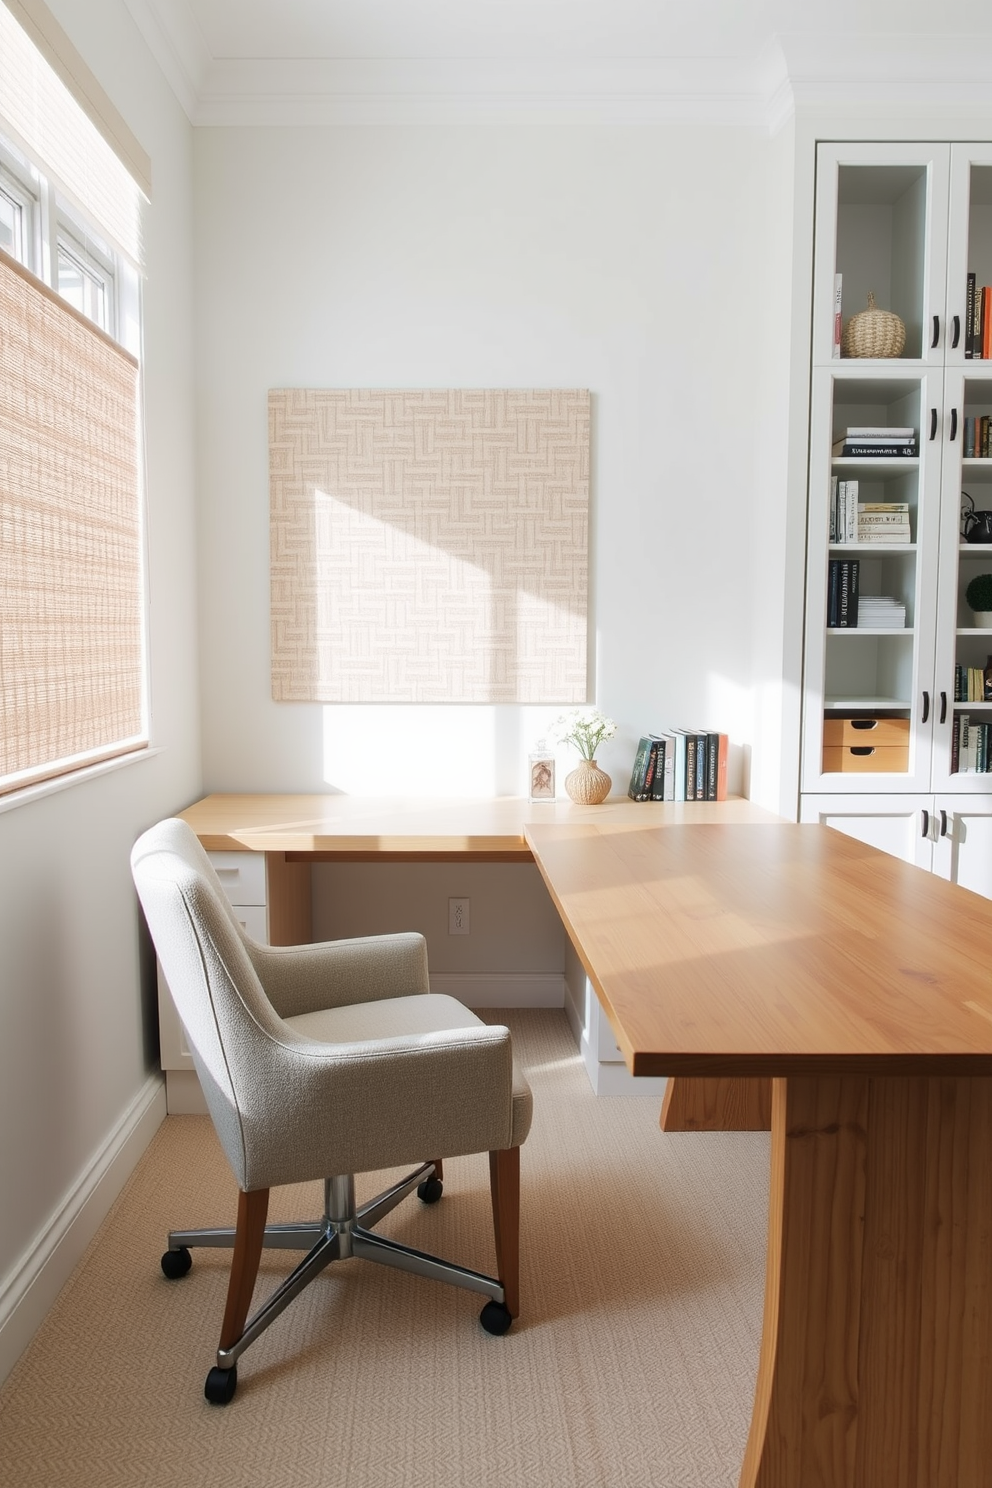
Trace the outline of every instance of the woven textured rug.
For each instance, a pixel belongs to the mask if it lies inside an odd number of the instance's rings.
[[[769,1154],[766,1134],[662,1135],[652,1099],[604,1099],[593,1096],[562,1012],[525,1010],[486,1015],[509,1024],[536,1096],[533,1129],[522,1151],[522,1314],[506,1336],[492,1338],[477,1323],[481,1297],[361,1261],[338,1262],[304,1292],[240,1360],[237,1396],[227,1408],[207,1405],[201,1391],[218,1342],[229,1254],[200,1250],[186,1279],[166,1282],[158,1262],[170,1226],[233,1222],[236,1189],[206,1116],[168,1117],[33,1342],[0,1391],[0,1483],[6,1488],[183,1488],[220,1483],[246,1488],[708,1488],[737,1484],[752,1403],[762,1313]],[[409,1199],[380,1226],[408,1243],[478,1269],[494,1270],[486,1157],[446,1161],[444,1198],[432,1207]],[[322,1210],[320,1185],[304,1185],[272,1194],[270,1219],[312,1217]],[[256,1302],[298,1258],[277,1252],[264,1255]],[[392,1174],[359,1179],[359,1199],[378,1190]]]

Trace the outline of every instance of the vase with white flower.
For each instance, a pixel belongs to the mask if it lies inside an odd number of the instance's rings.
[[[617,724],[597,709],[576,709],[560,716],[552,726],[552,736],[558,741],[576,748],[580,755],[580,764],[565,777],[565,787],[570,798],[577,803],[586,805],[599,804],[608,797],[612,783],[611,777],[598,766],[596,755],[600,745],[617,733]]]

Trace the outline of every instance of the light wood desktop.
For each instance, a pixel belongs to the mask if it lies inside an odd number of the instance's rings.
[[[634,1074],[773,1077],[771,1190],[765,1314],[756,1400],[740,1483],[752,1488],[984,1488],[992,1482],[992,1420],[988,1388],[992,1323],[992,903],[827,828],[790,825],[688,825],[620,834],[604,823],[527,828],[537,862]]]
[[[361,802],[344,797],[211,797],[183,813],[209,849],[265,851],[276,938],[309,935],[309,863],[324,858],[467,856],[536,861],[634,1075],[671,1075],[690,1098],[669,1104],[667,1125],[761,1125],[761,1093],[771,1091],[772,1152],[766,1305],[754,1413],[740,1482],[755,1488],[992,1488],[992,1422],[987,1385],[992,1331],[992,903],[824,827],[790,825],[737,801],[715,806],[661,807],[620,801],[583,809],[566,804]]]

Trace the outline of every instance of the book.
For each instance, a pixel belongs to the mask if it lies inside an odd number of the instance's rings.
[[[832,359],[838,359],[841,354],[842,326],[842,273],[836,273],[834,280],[833,321],[832,352]]]
[[[696,733],[686,729],[686,801],[695,801],[696,797]]]
[[[635,801],[645,800],[649,799],[649,789],[647,783],[652,750],[652,740],[646,736],[640,739],[633,764],[628,792],[628,796]]]
[[[916,452],[916,440],[894,440],[885,442],[869,440],[842,441],[839,449],[835,447],[834,454],[844,458],[899,458],[914,457]]]
[[[673,729],[672,734],[674,746],[673,785],[673,800],[678,801],[685,801],[686,777],[686,736],[683,730]]]
[[[695,800],[706,800],[707,760],[707,747],[708,735],[706,731],[702,730],[696,732],[697,753],[696,766]]]
[[[675,742],[672,734],[651,735],[658,750],[658,760],[652,785],[652,800],[669,801],[674,799],[675,757]]]
[[[858,621],[859,560],[839,560],[837,627],[842,628],[856,628]]]
[[[974,315],[974,306],[976,287],[976,277],[974,272],[968,272],[966,283],[966,298],[964,355],[966,359],[972,359],[974,355],[974,331],[973,327]]]
[[[828,628],[836,628],[838,624],[839,604],[839,573],[841,560],[830,560],[828,566],[827,624]]]
[[[982,286],[982,358],[988,360],[992,355],[992,286]]]
[[[729,749],[729,739],[727,735],[719,732],[709,732],[706,736],[706,772],[705,801],[721,801],[726,799],[727,781],[727,768]]]
[[[976,285],[974,303],[974,312],[972,329],[973,349],[973,358],[980,359],[982,355],[982,334],[983,300],[981,289]]]

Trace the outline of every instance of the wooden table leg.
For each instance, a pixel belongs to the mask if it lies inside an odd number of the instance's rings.
[[[269,940],[272,945],[283,946],[309,943],[312,938],[311,900],[311,864],[305,860],[289,860],[284,852],[266,852],[266,867]]]
[[[992,1488],[992,1079],[790,1077],[773,1085],[771,1195],[764,1327],[754,1412],[740,1483],[745,1488]]]

